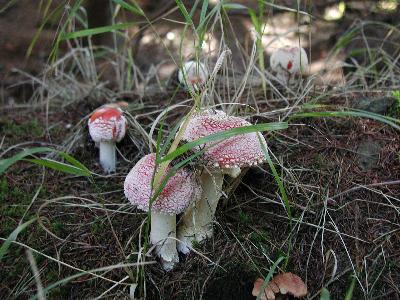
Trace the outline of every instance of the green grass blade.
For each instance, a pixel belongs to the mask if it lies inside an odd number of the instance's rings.
[[[117,30],[121,30],[126,29],[133,26],[135,23],[129,22],[131,23],[120,23],[107,26],[105,26],[94,28],[81,30],[73,32],[65,33],[61,36],[61,41],[77,38],[86,37],[95,35],[105,33],[111,32]]]
[[[222,7],[227,10],[231,9],[242,10],[247,10],[248,8],[248,7],[242,4],[232,3],[228,3],[230,2],[222,4]]]
[[[203,4],[201,10],[199,24],[197,28],[197,33],[200,37],[204,37],[205,32],[206,30],[205,25],[207,15],[208,3],[209,5],[208,0],[203,0]],[[200,41],[200,45],[201,43],[203,41]]]
[[[156,161],[158,161],[160,157],[161,156],[162,156],[161,142],[162,136],[162,131],[164,124],[165,123],[161,122],[160,127],[157,134],[156,147]]]
[[[162,158],[161,162],[172,160],[188,151],[193,148],[200,145],[207,143],[229,138],[237,135],[256,132],[268,131],[272,131],[286,129],[288,128],[288,123],[284,122],[277,122],[275,123],[265,123],[254,125],[247,126],[236,128],[220,132],[204,137],[192,142],[187,143],[176,149],[176,150]]]
[[[292,221],[292,217],[291,208],[287,195],[287,194],[282,181],[269,154],[268,150],[265,146],[260,139],[260,143],[266,159],[269,166],[273,174],[275,180],[278,185],[279,190],[285,206],[290,222]]]
[[[261,32],[261,26],[256,13],[253,9],[249,8],[248,10],[249,16],[250,14],[251,21],[257,32],[259,35]]]
[[[263,0],[263,5],[266,6],[272,7],[272,8],[284,11],[290,12],[307,16],[312,17],[314,17],[312,15],[306,12],[301,10],[295,9],[281,5],[276,4],[272,3],[275,1],[267,1]],[[222,5],[224,9],[231,9],[244,10],[248,10],[248,7],[244,5],[235,3],[226,3]]]
[[[213,8],[212,9],[208,15],[201,21],[199,22],[198,29],[199,27],[198,31],[204,31],[206,30],[202,28],[205,27],[206,23],[207,22],[219,11],[221,6],[219,5],[218,5]]]
[[[144,12],[143,11],[140,7],[140,6],[135,3],[135,5],[130,4],[122,0],[111,0],[115,3],[119,5],[125,9],[135,14],[137,14],[141,16],[144,16]]]
[[[328,289],[324,288],[323,288],[320,294],[320,300],[330,300],[330,293]]]
[[[31,224],[35,221],[36,221],[36,218],[34,218],[18,226],[9,236],[3,244],[0,249],[0,262],[4,256],[7,252],[12,242],[16,240],[20,232],[21,232],[24,230]]]
[[[0,174],[4,173],[10,166],[22,160],[27,161],[56,170],[75,175],[80,176],[84,176],[86,177],[91,176],[91,171],[85,166],[80,162],[68,154],[51,148],[45,147],[35,147],[37,148],[26,149],[15,155],[7,159],[0,160]],[[42,153],[46,153],[49,152],[54,152],[71,164],[67,164],[46,158],[44,159],[27,159],[27,157],[35,154]]]
[[[351,300],[353,296],[353,292],[355,287],[356,279],[356,277],[357,276],[353,275],[351,283],[346,293],[344,300]]]
[[[59,35],[57,37],[56,41],[52,50],[50,54],[50,59],[55,60],[57,56],[58,50],[61,42],[61,38],[65,33],[70,23],[74,17],[76,15],[84,0],[77,0],[72,7],[68,16],[64,23],[62,24]]]
[[[35,33],[34,37],[32,39],[31,43],[30,43],[26,52],[26,57],[30,57],[35,46],[36,45],[41,33],[42,33],[45,26],[50,20],[56,16],[61,15],[62,11],[64,7],[64,3],[61,3],[48,14],[47,13],[47,12],[51,5],[51,1],[49,1],[46,8],[44,13],[44,17],[43,21],[38,29]]]
[[[352,41],[356,34],[359,29],[360,28],[353,28],[347,32],[339,38],[336,44],[333,48],[333,52],[336,52],[344,48],[345,47]]]
[[[90,176],[91,172],[87,167],[70,155],[64,152],[59,152],[58,154],[68,162],[75,167],[81,170],[87,174],[89,174],[85,176]]]
[[[181,124],[181,123],[178,122],[170,132],[167,137],[167,138],[162,147],[160,150],[160,156],[165,155],[163,154],[167,152],[167,147],[169,147],[174,139],[178,131]]]
[[[313,112],[306,112],[294,114],[291,118],[315,117],[360,117],[372,119],[386,124],[400,131],[400,126],[395,123],[400,123],[400,120],[393,118],[370,112],[359,110],[350,110],[348,111],[335,111]]]
[[[24,159],[25,157],[30,156],[34,154],[48,152],[52,152],[55,150],[47,147],[38,147],[36,148],[26,149],[19,153],[11,157],[12,158],[4,159],[0,160],[0,174],[4,173],[9,167],[19,161]]]
[[[15,5],[18,0],[9,0],[5,5],[0,8],[0,14],[4,13],[6,10]]]
[[[185,6],[181,0],[175,0],[178,6],[178,7],[185,19],[187,24],[191,26],[194,31],[196,31],[196,29],[191,16],[189,14]]]
[[[26,159],[26,161],[49,168],[55,170],[74,175],[79,176],[83,176],[87,177],[91,175],[91,173],[86,171],[86,170],[67,164],[53,160],[49,159]]]
[[[162,180],[157,189],[153,194],[151,197],[149,206],[150,208],[152,204],[158,197],[162,192],[168,182],[168,180],[178,172],[178,170],[185,166],[196,158],[204,154],[204,153],[206,149],[203,149],[191,155],[182,161],[171,167],[170,169]]]
[[[207,13],[208,5],[208,0],[203,0],[203,3],[200,16],[200,20],[199,24],[201,24],[205,19]]]
[[[257,296],[256,300],[259,300],[261,297],[263,293],[265,288],[268,284],[270,280],[271,280],[276,269],[282,260],[287,259],[283,256],[280,256],[274,263],[272,267],[270,269],[267,275],[264,279],[264,282],[260,289],[260,291],[258,295]]]

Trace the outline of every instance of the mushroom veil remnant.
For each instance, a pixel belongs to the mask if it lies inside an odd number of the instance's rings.
[[[127,127],[127,122],[122,113],[122,110],[118,107],[106,105],[95,110],[90,117],[88,122],[89,132],[91,137],[96,144],[99,144],[100,159],[100,163],[106,173],[114,172],[116,168],[116,143],[122,140],[125,135]]]
[[[209,143],[205,143],[206,150],[202,159],[207,165],[203,170],[200,180],[203,191],[200,200],[187,210],[182,219],[182,225],[178,231],[178,238],[180,242],[178,245],[178,250],[183,253],[188,253],[193,241],[200,242],[213,234],[213,222],[215,211],[222,193],[223,179],[225,174],[235,178],[240,174],[241,168],[254,166],[264,161],[264,154],[260,142],[266,146],[266,142],[263,136],[258,133],[247,133],[231,137],[227,139],[213,144]],[[190,142],[215,133],[235,128],[252,125],[244,119],[238,117],[228,116],[224,112],[207,110],[194,116],[190,121],[183,135],[183,140]]]
[[[178,81],[182,84],[187,87],[195,90],[199,90],[201,86],[204,86],[206,82],[209,75],[208,71],[206,67],[203,63],[195,61],[187,61],[182,67],[182,69],[179,69],[178,76]]]
[[[302,73],[307,68],[308,64],[308,59],[306,51],[300,47],[292,47],[286,46],[278,49],[271,55],[270,60],[270,64],[273,71],[276,72],[277,79],[284,85],[288,84],[290,79],[292,75]]]
[[[184,211],[192,201],[196,201],[200,196],[201,192],[201,188],[192,172],[186,169],[180,169],[170,178],[160,194],[151,206],[151,227],[150,240],[152,244],[156,245],[156,254],[160,257],[164,270],[171,270],[176,262],[178,262],[178,255],[176,245],[176,215]],[[152,194],[152,181],[155,170],[155,162],[156,156],[154,153],[145,156],[133,167],[125,179],[124,188],[125,195],[132,204],[144,211],[149,211],[150,201]]]

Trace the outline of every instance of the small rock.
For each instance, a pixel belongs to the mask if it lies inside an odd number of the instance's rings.
[[[358,156],[359,165],[362,170],[365,171],[369,170],[376,166],[379,160],[379,153],[381,149],[381,146],[376,142],[370,139],[366,140],[365,140],[360,143],[357,150]]]
[[[389,113],[390,111],[394,106],[396,102],[396,99],[392,97],[381,97],[377,98],[362,98],[355,101],[358,101],[354,103],[353,108],[371,112],[373,113],[380,114],[384,115]]]

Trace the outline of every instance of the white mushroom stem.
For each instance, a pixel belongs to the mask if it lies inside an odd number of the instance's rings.
[[[213,235],[213,222],[217,206],[222,193],[223,179],[224,173],[234,178],[236,178],[241,172],[240,168],[230,168],[226,169],[213,171],[203,170],[200,180],[203,192],[200,200],[196,203],[187,209],[182,218],[182,223],[178,233],[178,239],[181,241],[178,245],[178,250],[183,253],[187,253],[191,250],[187,247],[192,245],[192,241],[200,242]]]
[[[279,73],[278,71],[276,75],[278,81],[283,85],[286,86],[288,84],[290,76],[290,74],[286,71],[282,69]]]
[[[174,266],[174,265],[179,259],[176,247],[176,215],[163,214],[158,212],[152,211],[151,214],[151,223],[150,242],[157,247],[155,249],[157,255],[161,258],[164,270],[170,271]]]
[[[115,172],[116,168],[116,149],[115,142],[100,142],[99,148],[100,156],[100,163],[103,169],[106,173],[110,173]]]

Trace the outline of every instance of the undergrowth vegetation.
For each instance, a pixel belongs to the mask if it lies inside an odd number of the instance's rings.
[[[295,7],[262,0],[249,4],[230,1],[176,1],[159,13],[148,13],[140,1],[110,0],[110,25],[90,28],[84,1],[47,1],[39,2],[42,22],[27,52],[28,57],[36,47],[43,30],[52,22],[58,26],[47,64],[36,75],[18,71],[24,80],[34,87],[30,99],[18,99],[18,104],[3,109],[9,114],[0,120],[0,285],[0,297],[15,299],[113,298],[122,299],[252,299],[251,290],[257,276],[269,280],[274,273],[290,271],[300,276],[308,286],[308,299],[396,299],[400,294],[400,196],[400,27],[380,21],[355,21],[336,40],[327,55],[288,85],[282,86],[267,64],[271,52],[281,40],[306,47],[311,62],[316,23],[321,21],[314,14],[310,1],[296,1]],[[264,164],[243,170],[239,177],[225,180],[223,196],[217,210],[213,237],[198,245],[169,272],[162,271],[148,238],[151,214],[136,209],[125,198],[123,188],[124,177],[140,158],[152,152],[157,154],[151,203],[156,200],[168,181],[179,169],[191,166],[203,152],[190,152],[206,142],[217,144],[230,137],[259,131],[267,140]],[[128,134],[117,146],[117,172],[105,175],[97,162],[98,153],[88,133],[88,119],[93,110],[105,103],[127,102],[124,114],[128,123]],[[189,143],[181,142],[185,125],[200,109],[215,109],[240,117],[254,124],[214,134]],[[210,74],[203,87],[183,89],[181,84],[174,85],[174,70],[182,69],[188,59],[206,64]],[[235,34],[235,14],[246,16],[250,29],[247,45]],[[295,19],[295,26],[277,34],[271,31],[275,14]],[[105,34],[108,42],[98,45],[92,39]],[[380,40],[373,36],[373,30],[380,32]],[[11,0],[5,10],[16,4]],[[160,51],[163,59],[155,60]]]

